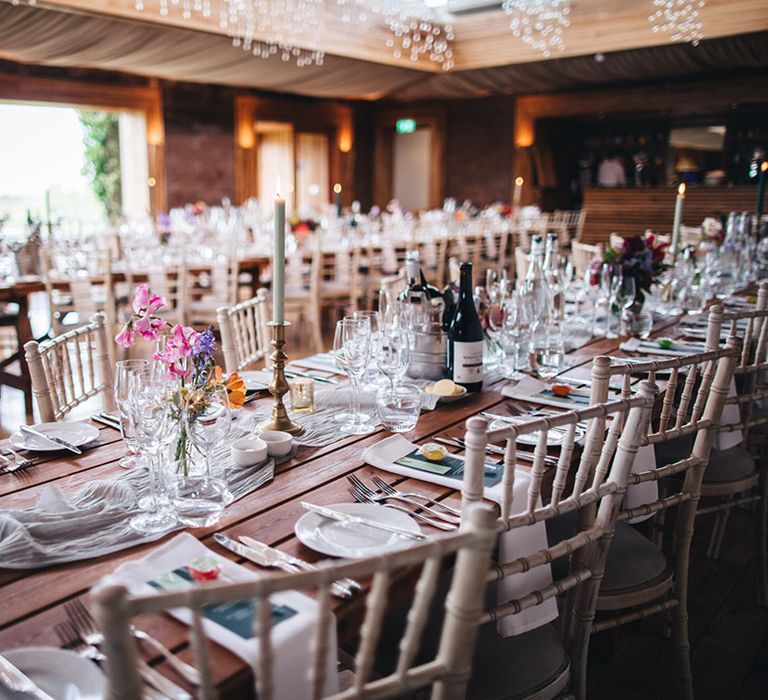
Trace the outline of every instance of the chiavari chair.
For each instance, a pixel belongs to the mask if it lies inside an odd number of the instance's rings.
[[[465,466],[462,493],[463,507],[483,499],[487,444],[506,442],[500,491],[498,528],[501,537],[514,536],[514,530],[549,521],[591,507],[595,514],[588,526],[536,552],[523,553],[515,560],[493,566],[487,582],[498,584],[502,579],[545,566],[564,557],[570,558],[567,575],[487,610],[480,623],[499,621],[569,592],[572,605],[562,608],[558,626],[546,625],[513,637],[500,638],[493,629],[480,628],[470,697],[525,697],[548,698],[558,696],[569,684],[578,697],[585,697],[586,655],[596,596],[613,532],[637,449],[647,428],[657,388],[651,382],[643,383],[636,396],[595,404],[587,408],[528,420],[491,430],[484,418],[474,417],[467,421]],[[548,434],[553,429],[564,433],[550,494],[544,493]],[[536,435],[537,442],[530,472],[516,471],[517,439],[523,435]],[[578,423],[587,421],[587,442],[572,473]],[[526,472],[528,481],[521,504],[515,501],[515,482]]]
[[[116,411],[113,393],[112,367],[107,350],[110,342],[107,337],[105,316],[101,311],[95,315],[90,323],[43,342],[29,341],[24,345],[25,357],[31,376],[32,390],[42,422],[53,422],[61,419],[74,408],[100,394],[106,411]]]
[[[598,244],[594,245],[582,243],[577,240],[573,240],[571,244],[571,259],[579,278],[583,279],[586,271],[592,262],[597,261],[603,262],[603,244]]]
[[[232,307],[219,307],[216,312],[217,320],[220,331],[226,373],[252,368],[256,365],[264,365],[269,357],[271,336],[268,325],[270,316],[267,291],[261,288],[255,297],[239,303]]]
[[[310,334],[310,341],[314,352],[322,352],[323,344],[321,325],[321,289],[323,268],[323,253],[319,242],[311,250],[303,249],[288,257],[286,271],[285,308],[286,315],[295,318],[297,327],[304,323],[309,326]]]
[[[715,349],[684,357],[615,364],[607,356],[593,359],[591,402],[601,402],[608,396],[612,377],[620,377],[622,398],[632,395],[632,377],[646,377],[653,382],[663,373],[669,374],[656,406],[647,434],[642,437],[641,449],[649,445],[655,449],[656,466],[629,475],[630,487],[655,481],[662,491],[649,502],[632,507],[625,506],[620,514],[596,602],[597,620],[590,625],[592,634],[671,610],[674,648],[681,696],[693,697],[693,684],[689,654],[687,598],[690,546],[704,477],[739,353],[738,339],[730,338],[725,348],[719,347],[722,307],[715,306],[710,310],[707,346]],[[676,508],[671,551],[664,553],[662,530],[665,511]],[[649,540],[629,523],[653,515],[658,536]],[[687,448],[670,453],[664,448],[683,441]],[[589,522],[588,514],[581,513],[578,528]],[[585,450],[595,449],[588,441]]]
[[[238,302],[239,278],[239,261],[236,253],[225,258],[215,261],[208,267],[197,267],[187,270],[186,283],[190,293],[187,303],[186,322],[193,326],[206,326],[210,321],[217,308],[221,306],[233,306]]]
[[[107,585],[96,592],[96,616],[104,633],[104,649],[111,662],[106,667],[110,699],[133,700],[142,696],[142,681],[137,669],[137,647],[131,632],[131,621],[139,615],[184,610],[191,617],[190,637],[201,679],[198,695],[203,700],[216,698],[210,643],[205,635],[204,606],[254,600],[253,631],[255,693],[261,700],[269,700],[281,690],[276,686],[274,629],[271,618],[271,598],[287,591],[306,591],[315,595],[316,619],[312,621],[309,668],[297,668],[294,672],[306,674],[310,690],[306,697],[340,700],[364,697],[402,697],[422,688],[432,688],[431,698],[444,700],[464,698],[471,670],[472,652],[482,607],[482,591],[495,535],[495,519],[489,507],[477,506],[468,511],[460,532],[368,559],[321,563],[313,572],[255,577],[248,582],[214,583],[181,591],[131,595],[123,586]],[[327,693],[327,669],[336,665],[335,626],[330,593],[333,582],[346,577],[373,580],[367,596],[359,650],[355,658],[354,683],[344,691]],[[371,678],[381,626],[387,610],[387,599],[395,585],[402,586],[403,576],[409,571],[418,570],[415,595],[401,643],[396,668],[386,677]],[[435,600],[440,571],[447,557],[457,557],[449,594],[438,601],[445,611],[445,621],[435,657],[423,663],[416,659],[419,638],[428,620],[429,607]]]

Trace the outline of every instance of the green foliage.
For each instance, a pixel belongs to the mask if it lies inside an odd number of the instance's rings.
[[[79,118],[83,132],[84,153],[85,161],[82,172],[89,180],[95,196],[102,204],[108,218],[113,220],[120,216],[122,207],[121,200],[120,161],[118,115],[113,113],[86,111],[79,111]]]

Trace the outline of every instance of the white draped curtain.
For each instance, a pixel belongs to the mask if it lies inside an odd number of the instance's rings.
[[[299,213],[303,216],[310,216],[320,213],[329,200],[329,165],[328,161],[329,149],[328,135],[321,133],[299,133],[296,137],[296,202]]]
[[[274,122],[257,122],[256,127],[258,142],[258,192],[259,200],[263,202],[270,202],[274,200],[279,183],[280,194],[286,199],[286,207],[290,213],[295,208],[294,165],[294,137],[292,125]]]

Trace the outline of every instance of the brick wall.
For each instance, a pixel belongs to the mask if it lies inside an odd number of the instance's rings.
[[[219,86],[179,83],[163,83],[163,93],[166,139],[166,163],[168,207],[174,207],[201,200],[211,204],[219,203],[223,197],[234,198],[234,90]]]
[[[446,101],[446,171],[445,190],[446,196],[454,197],[460,202],[467,198],[479,205],[486,205],[498,201],[509,201],[511,196],[514,149],[513,143],[514,99],[510,97],[494,97],[478,99]]]

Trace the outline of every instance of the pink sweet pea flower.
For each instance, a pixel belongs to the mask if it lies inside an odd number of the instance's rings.
[[[164,297],[156,294],[151,294],[147,283],[142,283],[136,287],[134,299],[132,304],[134,312],[138,315],[149,315],[153,314],[166,305],[166,301]]]
[[[171,334],[166,343],[165,351],[161,353],[155,353],[152,358],[163,362],[168,366],[168,371],[171,376],[177,378],[185,377],[190,374],[192,366],[191,359],[194,345],[199,334],[194,329],[176,324],[171,330]]]
[[[162,321],[159,319],[155,319],[148,316],[143,316],[136,319],[133,323],[133,331],[143,339],[149,341],[156,341],[160,336],[160,330],[162,326]]]
[[[131,347],[134,343],[134,335],[129,326],[127,324],[115,337],[114,339],[117,344],[123,347]]]

